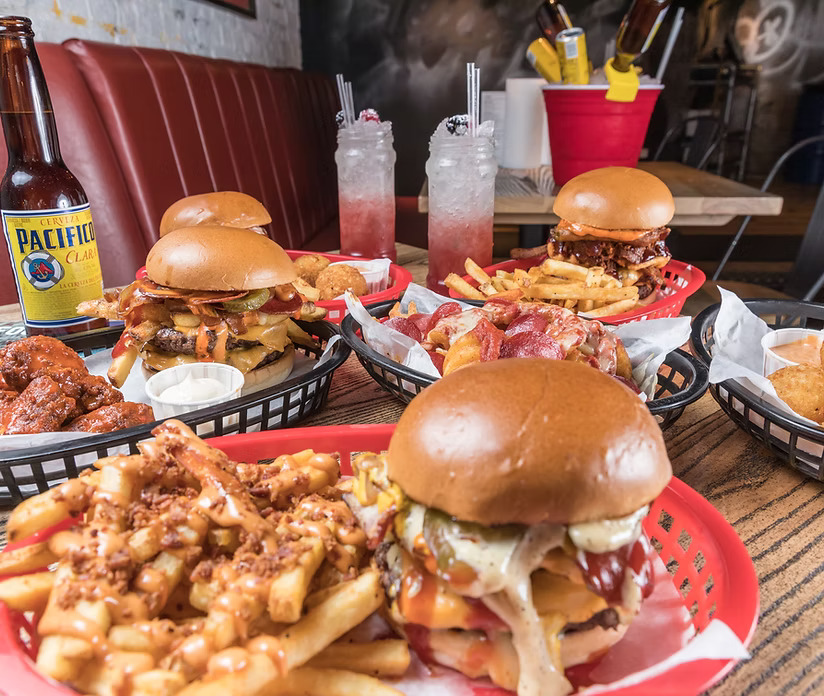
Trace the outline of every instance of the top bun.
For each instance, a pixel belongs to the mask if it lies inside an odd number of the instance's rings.
[[[231,191],[222,191],[195,195],[183,198],[171,205],[165,212],[160,222],[159,236],[163,237],[171,231],[181,228],[205,225],[247,228],[265,225],[271,222],[271,217],[265,207],[253,197],[243,193]]]
[[[558,193],[553,206],[554,213],[567,221],[607,230],[644,230],[662,227],[668,224],[674,215],[674,200],[667,186],[655,176],[639,169],[623,167],[607,167],[586,172],[575,177],[565,184]]]
[[[529,525],[545,522],[565,524],[624,517],[652,501],[665,487],[673,474],[659,426],[637,395],[611,377],[585,364],[536,358],[514,358],[474,364],[448,375],[420,393],[402,414],[388,449],[388,475],[410,498],[426,506],[437,508],[459,519],[489,525],[516,523]]]
[[[272,240],[251,230],[213,226],[199,226],[174,230],[159,240],[148,253],[145,270],[149,279],[158,284],[179,289],[200,290],[254,290],[292,282],[297,276],[293,263],[283,249]]]

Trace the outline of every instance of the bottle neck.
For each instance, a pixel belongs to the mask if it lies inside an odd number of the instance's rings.
[[[0,27],[0,112],[8,152],[10,168],[21,161],[41,161],[47,163],[60,163],[61,159],[56,124],[51,102],[42,69],[32,37],[20,32],[6,32]]]

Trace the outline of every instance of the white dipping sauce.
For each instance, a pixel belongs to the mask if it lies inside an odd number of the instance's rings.
[[[192,403],[210,400],[224,396],[229,392],[229,387],[217,379],[207,377],[201,378],[196,378],[189,374],[183,381],[178,384],[168,387],[161,392],[159,396],[161,400],[178,403]]]

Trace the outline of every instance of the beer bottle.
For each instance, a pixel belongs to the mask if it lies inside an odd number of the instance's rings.
[[[101,297],[103,289],[101,268],[89,203],[83,189],[61,158],[53,109],[34,43],[30,18],[7,16],[0,18],[0,114],[8,152],[8,165],[0,187],[0,212],[27,333],[57,336],[107,325],[104,320],[78,316],[75,309],[79,302]]]
[[[544,0],[538,8],[535,15],[536,21],[547,40],[554,46],[557,34],[564,30],[573,28],[571,21],[563,5],[555,0]]]
[[[620,26],[616,39],[616,52],[613,65],[619,72],[628,72],[634,61],[647,50],[663,20],[672,0],[634,0]]]

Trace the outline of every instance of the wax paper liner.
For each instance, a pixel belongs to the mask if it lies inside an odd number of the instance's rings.
[[[90,433],[53,432],[27,435],[8,435],[0,436],[0,451],[6,451],[31,448],[62,443],[90,437]],[[126,401],[150,404],[150,400],[145,391],[146,373],[142,367],[142,361],[138,360],[133,367],[127,380],[121,390]],[[318,360],[299,351],[295,351],[294,366],[289,379],[305,375],[315,368],[325,363],[331,356],[331,349],[337,341],[341,340],[339,335],[335,335],[328,341],[325,351]],[[93,375],[105,376],[111,361],[111,348],[93,354],[83,359],[89,371]],[[316,385],[309,385],[307,396],[298,391],[291,394],[289,413],[290,420],[298,416],[301,402],[315,393]],[[42,468],[46,474],[65,470],[65,464],[61,458],[51,461],[43,461]],[[76,463],[78,467],[88,466],[98,459],[94,452],[77,456]],[[210,422],[197,427],[197,434],[202,437],[207,437],[213,434],[213,427]],[[243,390],[243,396],[272,387],[271,383],[265,382]],[[18,476],[33,475],[29,466],[22,466],[14,473]],[[21,491],[24,495],[37,492],[37,486],[33,484],[29,486],[21,486]],[[112,448],[110,453],[129,454],[128,444],[118,448]],[[250,419],[260,415],[263,408],[259,406],[248,411]],[[282,397],[273,403],[273,408],[281,408]],[[231,417],[227,416],[224,420],[224,426],[231,426]],[[249,433],[259,429],[259,424],[248,428]],[[55,485],[64,479],[54,481]],[[0,490],[6,490],[1,485]]]
[[[761,341],[762,337],[773,330],[763,320],[750,311],[741,299],[731,292],[720,287],[721,304],[714,323],[712,357],[709,369],[709,383],[716,384],[731,379],[772,405],[804,423],[816,427],[821,427],[818,423],[795,412],[778,396],[773,385],[763,374],[764,356]],[[824,446],[799,438],[795,446],[816,457],[824,456]],[[770,433],[788,443],[790,434],[779,428],[773,428]],[[763,428],[763,417],[750,411],[750,419],[759,426]],[[743,413],[743,404],[734,399],[735,406]],[[722,399],[727,397],[727,391],[720,387]]]
[[[349,260],[330,263],[329,266],[340,265],[347,265],[356,268],[364,277],[367,283],[368,289],[368,294],[373,294],[386,290],[389,286],[391,260],[382,258],[377,259],[358,261],[353,261]],[[336,300],[344,299],[344,294],[333,298]]]
[[[586,676],[588,686],[577,684],[581,693],[592,695],[608,693],[641,683],[681,664],[704,659],[748,659],[749,655],[744,645],[728,626],[720,620],[712,620],[700,634],[696,634],[683,600],[660,558],[654,560],[654,592],[643,604],[642,608],[624,636]],[[386,682],[408,696],[511,696],[511,692],[495,687],[487,681],[471,680],[456,672],[445,668],[427,668],[416,658],[406,676],[399,680]]]
[[[612,331],[622,339],[633,367],[633,377],[647,398],[653,398],[657,381],[657,373],[667,354],[682,345],[688,340],[690,331],[690,317],[656,319],[610,327]],[[441,377],[426,351],[417,342],[401,333],[374,320],[356,297],[347,292],[345,298],[349,312],[361,326],[364,341],[377,352],[405,366],[436,378]],[[419,285],[410,284],[400,301],[402,310],[407,311],[410,302],[414,302],[419,313],[432,313],[445,302],[456,302],[468,310],[475,306],[439,295]],[[416,391],[412,385],[406,385],[411,391]]]

